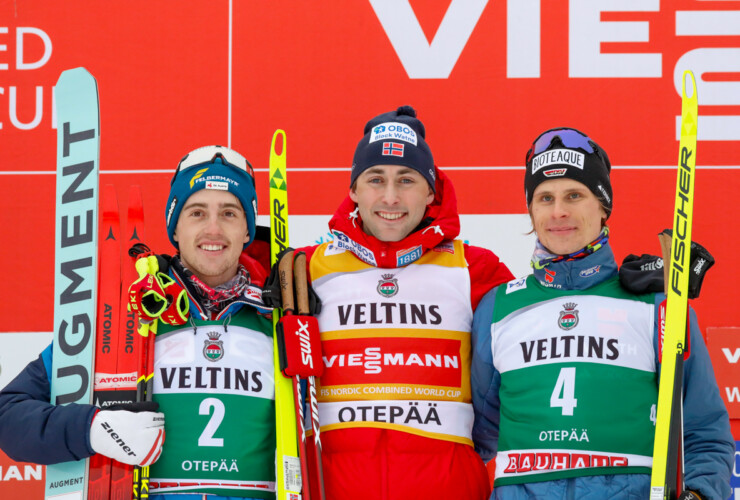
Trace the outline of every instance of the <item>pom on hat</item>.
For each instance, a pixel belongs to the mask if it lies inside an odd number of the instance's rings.
[[[526,159],[526,169],[524,181],[526,202],[528,207],[532,200],[534,192],[538,185],[547,180],[562,178],[573,179],[585,185],[599,199],[606,209],[607,218],[611,215],[613,198],[610,176],[611,165],[606,152],[587,136],[577,129],[562,127],[548,130],[539,135],[528,152]]]
[[[171,182],[171,188],[166,207],[166,226],[169,239],[175,248],[180,248],[174,236],[180,213],[188,198],[200,189],[212,189],[230,192],[238,198],[245,212],[250,240],[243,245],[245,249],[255,238],[257,210],[257,200],[252,166],[244,157],[235,151],[222,146],[207,146],[191,151],[181,160]]]
[[[433,157],[430,149],[425,140],[425,128],[422,122],[417,118],[416,111],[411,106],[405,105],[392,111],[378,115],[367,122],[364,128],[364,136],[359,142],[354,155],[350,183],[351,187],[362,172],[375,165],[394,165],[405,166],[419,172],[427,181],[433,191],[435,190],[436,174]]]

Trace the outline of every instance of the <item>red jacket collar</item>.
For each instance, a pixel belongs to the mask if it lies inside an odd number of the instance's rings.
[[[429,222],[425,227],[413,232],[401,241],[395,242],[384,242],[362,231],[362,224],[356,204],[347,196],[335,213],[329,224],[330,229],[334,236],[334,245],[353,252],[358,258],[371,265],[382,268],[393,268],[405,266],[421,257],[425,252],[446,240],[451,240],[458,236],[460,228],[459,216],[457,212],[456,196],[450,179],[437,168],[436,192],[435,199],[427,208],[424,219]]]

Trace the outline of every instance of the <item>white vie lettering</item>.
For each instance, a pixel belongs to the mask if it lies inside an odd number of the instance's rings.
[[[452,0],[431,43],[429,43],[408,0],[369,0],[397,55],[410,79],[441,78],[448,78],[489,0]]]
[[[740,348],[736,348],[733,354],[730,350],[729,348],[722,348],[722,351],[729,363],[737,363],[740,358]]]
[[[727,398],[730,403],[735,402],[740,402],[740,389],[736,386],[734,387],[725,387],[726,394]]]

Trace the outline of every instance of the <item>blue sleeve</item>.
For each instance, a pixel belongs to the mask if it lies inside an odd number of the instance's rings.
[[[474,315],[472,330],[472,347],[471,388],[475,419],[472,433],[476,451],[486,462],[495,457],[497,449],[500,417],[500,403],[498,391],[500,384],[500,375],[493,366],[491,341],[491,329],[496,287],[485,295],[479,304]]]
[[[725,500],[731,495],[730,482],[735,450],[735,442],[731,433],[728,413],[719,392],[710,358],[699,327],[695,312],[690,308],[689,315],[690,339],[690,356],[684,363],[684,377],[683,384],[684,398],[683,407],[684,429],[684,456],[685,468],[684,481],[687,489],[699,492],[704,498]],[[656,307],[664,297],[659,294],[656,298]],[[658,324],[656,320],[656,331],[659,333]]]
[[[41,464],[50,464],[82,459],[95,454],[89,444],[89,431],[93,417],[97,408],[91,405],[73,404],[58,406],[50,404],[51,344],[36,360],[28,364],[21,373],[0,391],[0,447],[11,459]]]

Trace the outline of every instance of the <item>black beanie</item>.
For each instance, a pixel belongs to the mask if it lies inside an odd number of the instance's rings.
[[[400,106],[397,110],[381,114],[368,121],[364,129],[364,136],[358,143],[353,160],[350,187],[354,184],[359,175],[368,168],[377,165],[394,165],[405,166],[417,171],[425,178],[433,191],[435,190],[436,173],[432,154],[429,147],[425,141],[425,129],[423,124],[416,116],[416,111],[410,106]]]
[[[608,218],[612,212],[613,198],[610,177],[611,166],[606,152],[587,136],[576,129],[563,127],[546,130],[534,142],[526,157],[526,169],[524,182],[526,201],[528,208],[532,200],[533,194],[538,185],[547,180],[562,178],[569,178],[584,184],[603,203]]]

